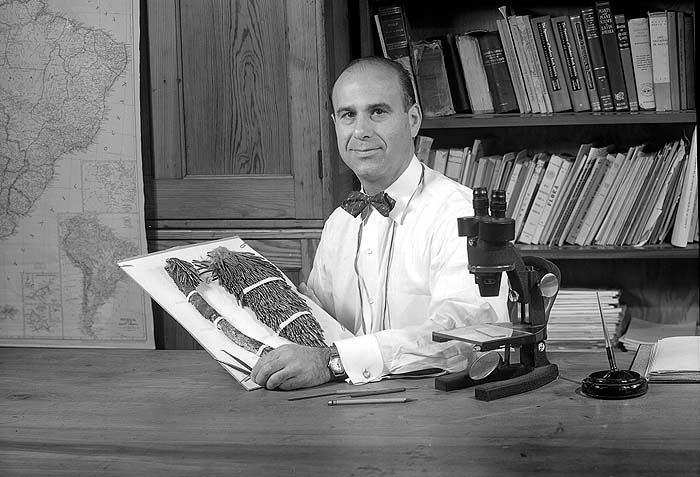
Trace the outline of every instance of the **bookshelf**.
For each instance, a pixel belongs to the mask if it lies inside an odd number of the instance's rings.
[[[695,105],[688,104],[685,110],[668,111],[570,112],[526,114],[514,113],[488,114],[473,114],[459,113],[447,116],[424,118],[420,134],[434,138],[433,148],[451,148],[468,146],[477,138],[485,140],[488,154],[503,154],[525,148],[534,152],[568,153],[574,155],[583,142],[601,146],[610,144],[622,149],[643,143],[658,145],[684,137],[689,141],[697,121]],[[570,287],[622,288],[622,298],[631,316],[654,322],[675,323],[690,319],[700,320],[698,309],[698,259],[700,255],[697,242],[681,248],[665,243],[640,247],[624,246],[573,246],[517,245],[523,253],[544,257],[556,263],[562,271],[563,286]],[[457,34],[478,30],[497,31],[498,8],[504,3],[491,1],[474,3],[448,2],[361,0],[357,5],[358,23],[354,33],[360,56],[382,54],[373,15],[383,6],[402,5],[411,41],[422,40],[447,34]],[[557,1],[541,0],[518,2],[513,7],[517,15],[543,16],[579,15],[582,9],[594,7],[595,1]],[[611,5],[613,13],[623,13],[629,18],[643,17],[652,11],[675,10],[694,15],[694,1],[641,1],[631,4],[612,0]]]

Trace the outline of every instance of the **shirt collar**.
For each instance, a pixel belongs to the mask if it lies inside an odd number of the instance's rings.
[[[397,202],[388,216],[399,224],[403,223],[403,220],[407,206],[421,184],[423,172],[423,166],[414,155],[405,171],[384,191]]]

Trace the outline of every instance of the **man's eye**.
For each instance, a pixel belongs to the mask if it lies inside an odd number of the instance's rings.
[[[386,114],[386,110],[377,108],[379,109],[374,109],[372,112],[372,116],[381,116],[385,114]]]
[[[346,120],[352,119],[354,116],[355,115],[351,112],[345,112],[340,115],[341,119]]]

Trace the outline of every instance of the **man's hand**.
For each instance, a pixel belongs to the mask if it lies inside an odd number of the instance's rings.
[[[331,375],[327,366],[330,356],[330,349],[326,347],[322,348],[303,346],[296,344],[286,344],[275,349],[259,359],[251,372],[251,377],[256,383],[269,389],[289,390],[316,386],[330,381]]]

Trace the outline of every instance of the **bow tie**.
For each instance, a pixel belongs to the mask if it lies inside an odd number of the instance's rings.
[[[359,191],[352,191],[342,203],[341,206],[344,210],[355,217],[357,217],[367,206],[371,205],[381,214],[387,218],[394,206],[396,201],[390,197],[387,193],[381,192],[373,196],[369,196]]]

